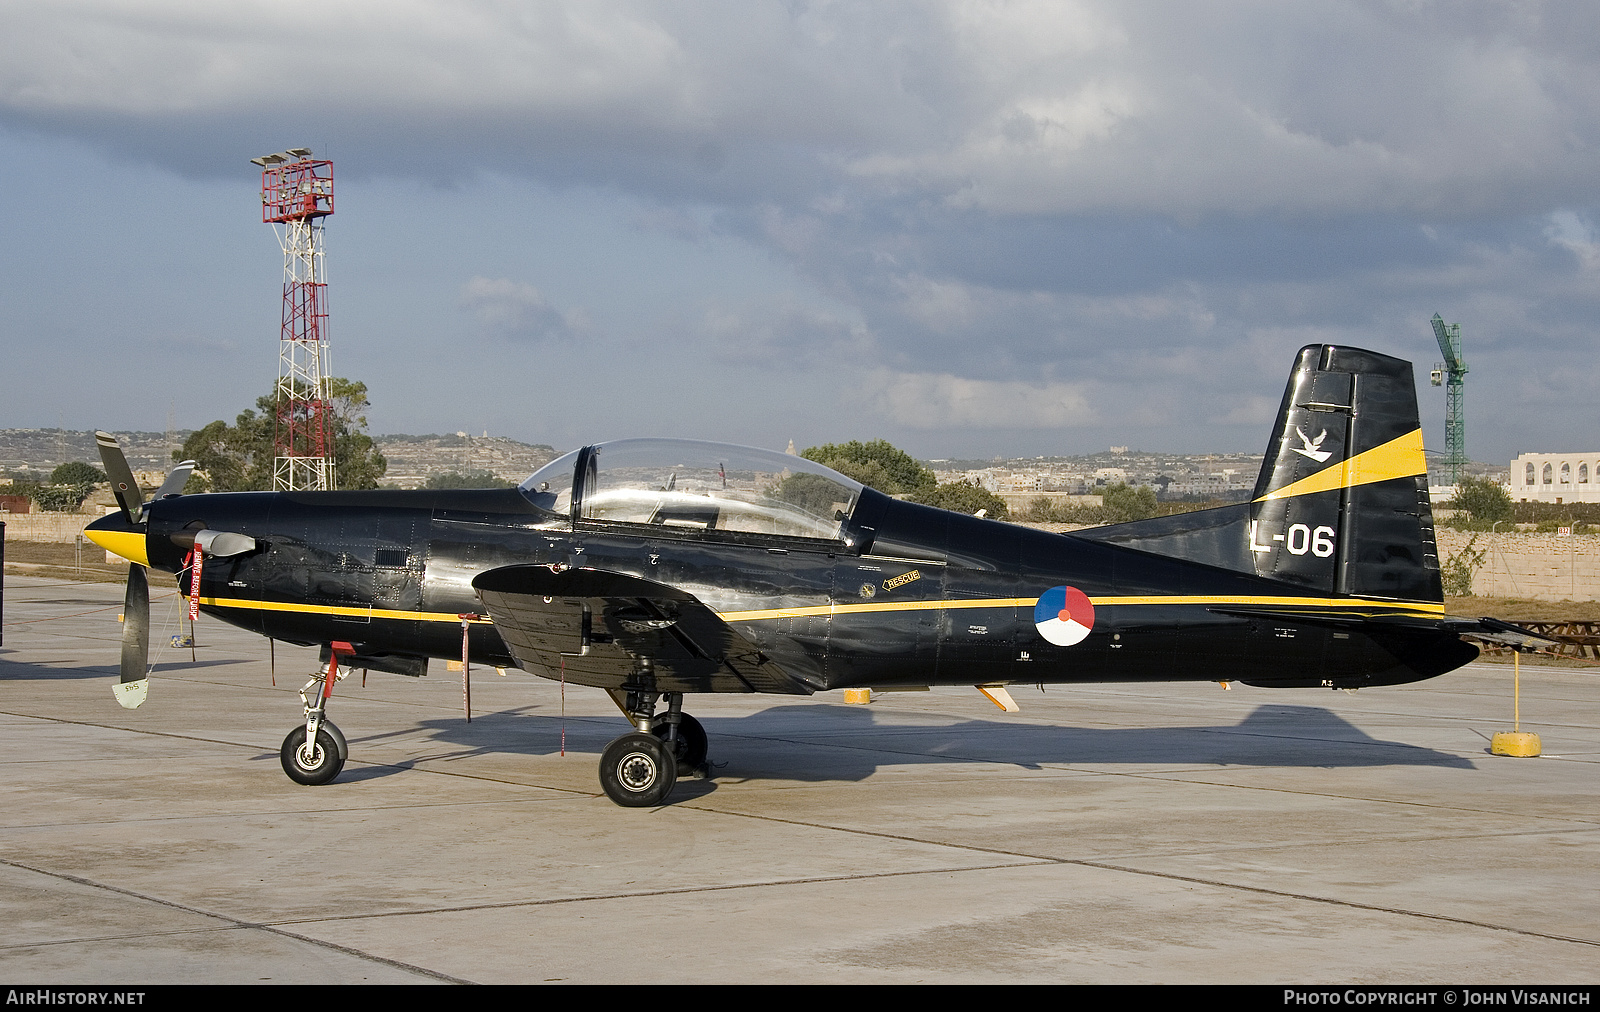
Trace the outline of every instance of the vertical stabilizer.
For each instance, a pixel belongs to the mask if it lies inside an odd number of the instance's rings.
[[[1362,350],[1317,344],[1300,351],[1283,400],[1250,507],[1249,546],[1257,575],[1329,593],[1436,602],[1443,600],[1414,382],[1410,362]]]

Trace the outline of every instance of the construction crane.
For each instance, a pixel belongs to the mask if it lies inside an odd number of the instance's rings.
[[[1465,447],[1464,380],[1468,370],[1461,352],[1460,324],[1445,324],[1437,312],[1430,320],[1444,360],[1435,364],[1430,377],[1432,386],[1444,385],[1446,389],[1446,457],[1444,461],[1444,472],[1450,485],[1459,486],[1467,459]]]

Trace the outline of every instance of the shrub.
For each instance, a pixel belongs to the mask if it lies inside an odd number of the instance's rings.
[[[1448,557],[1441,566],[1441,579],[1445,595],[1459,597],[1472,596],[1472,585],[1476,570],[1485,563],[1487,552],[1474,549],[1477,538],[1475,534],[1460,551]]]
[[[42,511],[57,512],[74,512],[80,507],[92,490],[92,485],[87,484],[79,485],[49,485],[43,486],[33,493],[33,498]]]

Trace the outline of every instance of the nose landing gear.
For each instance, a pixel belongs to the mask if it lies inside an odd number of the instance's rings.
[[[348,746],[342,733],[326,716],[326,707],[334,682],[345,677],[349,672],[340,670],[339,661],[342,656],[355,654],[349,642],[332,643],[328,671],[311,677],[300,691],[305,713],[305,724],[291,730],[280,748],[280,758],[283,769],[290,779],[302,785],[319,785],[329,783],[339,775],[348,757]],[[314,703],[307,695],[317,687]]]

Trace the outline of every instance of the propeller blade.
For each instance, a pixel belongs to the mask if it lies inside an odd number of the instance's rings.
[[[97,446],[104,470],[111,482],[115,496],[132,523],[140,522],[139,510],[143,503],[143,495],[117,442],[111,434],[101,431],[96,431]]]
[[[197,463],[192,460],[186,460],[179,463],[167,476],[158,490],[153,496],[153,500],[159,500],[171,495],[175,495],[181,492]]]
[[[112,687],[118,703],[126,709],[136,708],[145,701],[148,687],[147,673],[149,638],[149,602],[148,583],[143,566],[130,565],[124,605],[120,682]]]

